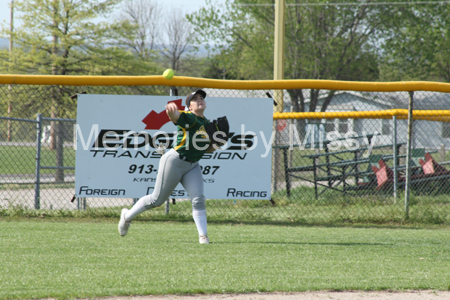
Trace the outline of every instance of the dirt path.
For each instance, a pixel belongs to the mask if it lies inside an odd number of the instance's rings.
[[[288,293],[271,293],[249,294],[223,294],[203,295],[181,296],[172,295],[156,296],[117,297],[110,297],[102,299],[104,300],[279,300],[351,300],[430,300],[446,300],[450,299],[450,291],[436,291],[427,290],[423,291],[391,292],[384,291],[366,292],[362,291],[346,292],[328,292],[324,291],[316,292]]]

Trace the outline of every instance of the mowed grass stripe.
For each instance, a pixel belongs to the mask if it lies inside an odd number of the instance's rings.
[[[0,223],[0,299],[100,297],[110,295],[177,294],[273,291],[340,290],[426,289],[447,290],[450,284],[450,229],[445,229],[319,227],[209,224],[210,245],[199,245],[194,223],[160,222],[143,222],[133,223],[128,235],[123,238],[118,235],[116,223],[109,222],[39,221],[2,221]]]

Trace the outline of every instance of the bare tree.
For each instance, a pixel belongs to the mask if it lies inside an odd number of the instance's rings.
[[[152,0],[129,0],[124,3],[122,12],[120,15],[120,20],[128,20],[134,27],[136,31],[135,35],[135,39],[130,39],[126,37],[123,38],[122,42],[133,50],[137,54],[143,58],[150,58],[157,48],[157,44],[161,36],[161,26],[159,26],[162,15],[162,8],[157,5],[157,3]]]
[[[189,46],[193,43],[195,36],[192,25],[187,21],[182,11],[178,8],[173,8],[169,13],[167,17],[167,22],[165,28],[165,33],[166,37],[164,42],[162,43],[162,47],[161,52],[164,57],[170,60],[172,70],[180,70],[181,66],[181,56],[187,51]]]

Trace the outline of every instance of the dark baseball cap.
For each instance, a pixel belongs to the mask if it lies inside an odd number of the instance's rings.
[[[187,108],[189,108],[190,102],[192,99],[196,94],[200,94],[203,98],[206,98],[206,92],[201,89],[198,90],[188,95],[186,99],[186,104]]]

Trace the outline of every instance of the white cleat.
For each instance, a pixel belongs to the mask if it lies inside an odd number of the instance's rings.
[[[207,235],[200,235],[199,238],[199,243],[202,244],[209,244],[209,239]]]
[[[119,233],[121,236],[125,236],[127,233],[131,223],[131,221],[126,221],[125,216],[125,215],[129,210],[125,208],[123,208],[121,212],[121,215],[120,220],[118,225],[118,229]]]

